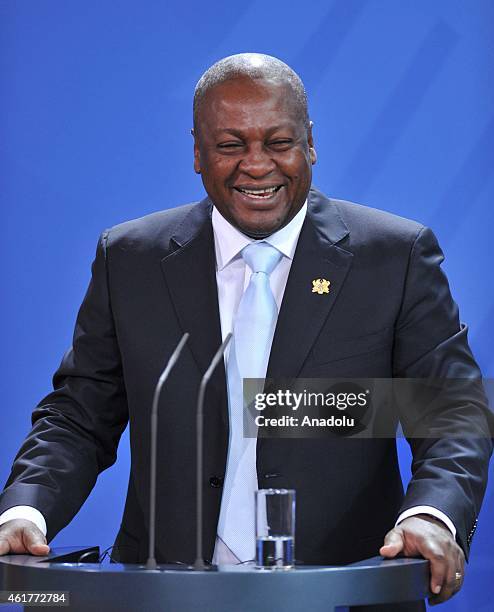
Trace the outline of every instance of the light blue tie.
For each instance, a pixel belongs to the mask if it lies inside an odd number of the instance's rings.
[[[227,375],[230,421],[230,435],[228,459],[217,534],[241,562],[255,558],[255,516],[254,493],[257,488],[256,455],[257,438],[243,438],[243,378],[265,378],[270,351],[278,315],[277,305],[270,286],[269,276],[281,259],[282,253],[266,242],[256,242],[245,247],[242,252],[242,257],[252,271],[250,282],[241,299],[233,326],[233,338],[227,364]]]

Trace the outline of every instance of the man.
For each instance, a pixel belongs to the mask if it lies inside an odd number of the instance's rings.
[[[270,297],[279,311],[274,337],[269,338],[267,374],[272,377],[406,377],[479,375],[441,268],[442,255],[430,230],[411,221],[349,203],[330,200],[310,186],[316,155],[304,88],[298,76],[277,58],[255,54],[243,54],[223,59],[206,72],[197,85],[194,100],[194,168],[200,174],[209,197],[199,203],[159,213],[112,228],[103,234],[98,245],[91,283],[78,317],[73,343],[54,379],[55,390],[34,410],[33,429],[21,449],[0,502],[0,553],[21,552],[46,555],[45,523],[48,541],[71,520],[89,493],[99,472],[114,462],[119,437],[130,419],[132,463],[126,507],[116,543],[120,560],[133,562],[145,560],[147,539],[149,415],[153,390],[163,365],[185,330],[191,333],[190,342],[167,385],[167,393],[160,409],[157,549],[159,561],[194,559],[195,473],[195,402],[199,381],[223,337],[236,327],[250,281],[257,272],[244,254],[254,242],[276,252],[277,261],[268,272]],[[492,449],[483,409],[471,401],[462,409],[486,436],[475,439],[410,440],[414,457],[413,478],[404,497],[398,469],[394,439],[259,440],[232,463],[242,439],[234,434],[231,359],[245,357],[238,341],[227,360],[227,369],[217,368],[205,402],[205,556],[212,561],[244,560],[228,539],[237,513],[246,509],[238,501],[254,487],[288,487],[297,489],[297,559],[310,564],[347,563],[377,554],[423,556],[431,561],[432,603],[444,601],[460,588],[469,547],[486,482],[487,464]],[[330,291],[321,295],[311,291],[313,278],[330,280]],[[239,528],[248,527],[250,516],[245,517]],[[234,476],[243,468],[246,481]],[[454,421],[454,411],[440,416]]]

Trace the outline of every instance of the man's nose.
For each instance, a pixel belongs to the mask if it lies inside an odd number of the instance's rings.
[[[276,165],[270,154],[261,143],[257,145],[250,145],[243,156],[238,168],[241,171],[255,178],[260,178],[267,175],[275,169]]]

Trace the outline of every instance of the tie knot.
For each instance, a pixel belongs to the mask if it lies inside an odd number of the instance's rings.
[[[281,252],[267,242],[261,241],[263,242],[255,242],[250,244],[243,249],[241,254],[245,262],[251,269],[253,273],[262,272],[269,276],[279,262],[282,256]]]

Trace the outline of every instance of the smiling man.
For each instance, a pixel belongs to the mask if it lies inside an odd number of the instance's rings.
[[[307,564],[343,564],[372,556],[421,555],[431,561],[432,604],[444,601],[459,589],[486,482],[488,460],[492,450],[484,407],[473,401],[461,406],[461,413],[484,434],[474,439],[410,439],[413,455],[413,477],[404,495],[400,478],[394,439],[244,439],[239,423],[238,381],[254,370],[261,377],[372,378],[480,375],[441,268],[442,254],[431,231],[417,223],[348,202],[331,200],[310,186],[316,156],[304,87],[298,76],[280,60],[256,53],[227,57],[208,69],[197,85],[194,100],[194,168],[201,176],[208,196],[202,202],[164,211],[104,231],[99,241],[91,283],[79,313],[73,343],[54,378],[55,389],[35,408],[32,431],[21,449],[0,502],[0,553],[23,552],[46,554],[46,542],[71,520],[89,493],[99,473],[115,461],[119,437],[130,420],[132,463],[128,494],[115,555],[125,562],[143,562],[146,556],[148,491],[148,440],[151,398],[160,370],[184,331],[191,332],[190,342],[167,386],[166,404],[160,411],[157,553],[158,561],[193,561],[195,552],[195,411],[198,382],[223,338],[233,329],[234,342],[225,367],[215,371],[205,406],[204,546],[207,558],[216,563],[236,563],[253,558],[253,500],[255,488],[284,487],[297,489],[297,559]],[[444,424],[456,425],[457,406],[446,406],[437,417]],[[313,279],[324,279],[329,292],[312,292]],[[256,370],[242,367],[255,354]],[[424,609],[421,602],[415,606],[392,609]]]
[[[208,71],[199,82],[196,90],[194,108],[194,165],[196,172],[201,174],[205,188],[215,206],[224,218],[246,235],[255,238],[264,238],[288,224],[304,204],[311,184],[311,166],[317,161],[313,143],[311,126],[308,118],[307,101],[302,83],[288,67],[278,62],[250,55],[218,64]]]

